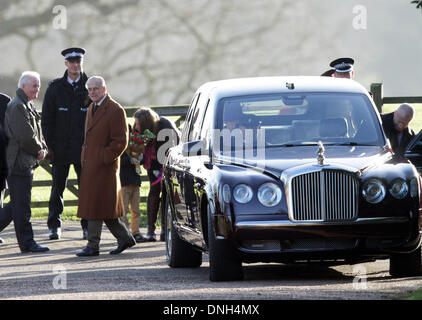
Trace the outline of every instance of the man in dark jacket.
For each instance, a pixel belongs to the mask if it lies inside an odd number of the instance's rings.
[[[4,121],[5,113],[7,108],[7,104],[11,101],[10,97],[4,94],[0,93],[0,206],[3,207],[3,203],[4,195],[6,187],[6,180],[8,172],[7,165],[6,154],[6,150],[8,142],[7,136],[4,130]],[[3,243],[5,241],[0,237],[0,243]]]
[[[410,127],[409,129],[409,124],[413,118],[414,110],[412,106],[408,104],[401,104],[395,111],[391,113],[381,115],[383,127],[387,137],[390,141],[395,157],[403,157],[406,148],[409,143],[415,135],[414,131]]]
[[[65,59],[65,64],[67,69],[63,77],[51,81],[46,91],[42,108],[42,129],[49,151],[48,158],[50,158],[52,165],[52,175],[53,179],[51,193],[49,203],[49,214],[47,224],[50,231],[49,236],[51,240],[60,238],[61,232],[61,221],[60,216],[63,210],[63,193],[66,185],[70,167],[72,163],[79,182],[81,166],[80,162],[81,150],[84,139],[84,130],[86,115],[90,102],[87,90],[85,86],[87,80],[87,76],[83,71],[83,58],[86,51],[82,48],[68,48],[61,52]],[[86,220],[82,220],[83,237],[86,239],[87,233],[87,224]]]
[[[2,93],[0,93],[0,123],[4,128],[4,123],[5,113],[7,108],[7,104],[10,102],[11,98],[8,96]]]

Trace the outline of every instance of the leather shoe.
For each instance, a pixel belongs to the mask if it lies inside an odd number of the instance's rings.
[[[61,235],[61,228],[52,228],[54,229],[50,229],[49,234],[49,239],[52,240],[56,240],[60,239]]]
[[[0,238],[0,243],[4,243],[5,242],[4,239]]]
[[[134,239],[132,242],[128,242],[123,244],[119,244],[117,248],[116,249],[109,252],[109,254],[113,254],[112,255],[121,253],[122,252],[128,248],[131,247],[133,247],[136,243]]]
[[[39,245],[36,243],[33,244],[33,245],[23,250],[20,251],[23,253],[31,252],[35,253],[39,253],[49,251],[49,248],[47,247],[43,247]]]
[[[99,250],[95,250],[95,249],[88,247],[86,247],[80,251],[75,254],[80,257],[87,256],[98,256],[99,254]]]
[[[156,240],[155,235],[147,235],[146,240],[147,238],[147,242],[156,242]]]
[[[147,239],[144,237],[139,233],[138,233],[134,235],[133,234],[134,240],[135,238],[136,243],[142,243],[147,242]]]

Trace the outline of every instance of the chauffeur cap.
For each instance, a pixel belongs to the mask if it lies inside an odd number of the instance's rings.
[[[80,59],[82,59],[86,51],[84,48],[75,47],[71,47],[71,48],[64,49],[61,53],[65,58],[65,60],[70,61]]]
[[[350,58],[338,58],[330,63],[330,67],[334,68],[336,72],[342,73],[347,72],[349,72],[353,70],[354,59]]]

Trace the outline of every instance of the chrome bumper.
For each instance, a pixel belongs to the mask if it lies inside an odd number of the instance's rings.
[[[283,228],[287,227],[326,226],[351,226],[355,225],[376,224],[395,224],[408,223],[410,218],[404,217],[376,217],[374,218],[359,218],[355,220],[351,221],[346,221],[342,222],[338,221],[331,222],[323,221],[293,222],[289,220],[279,221],[245,221],[237,222],[235,226],[237,230],[242,230],[246,229],[250,230],[257,229],[277,228],[281,227]]]

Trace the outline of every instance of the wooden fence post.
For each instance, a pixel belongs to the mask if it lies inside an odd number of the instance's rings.
[[[383,84],[381,83],[372,83],[370,89],[371,92],[373,96],[373,100],[375,103],[379,112],[382,113],[383,97]]]

